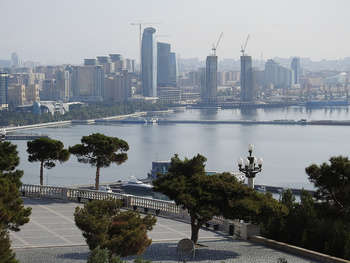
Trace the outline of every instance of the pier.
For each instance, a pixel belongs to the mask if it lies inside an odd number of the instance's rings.
[[[308,125],[314,125],[337,126],[350,126],[350,120],[314,120],[308,121],[303,119],[299,120],[283,120],[285,119],[279,120],[180,120],[162,119],[158,119],[157,122],[159,124],[228,124],[251,125],[299,125],[303,126]]]

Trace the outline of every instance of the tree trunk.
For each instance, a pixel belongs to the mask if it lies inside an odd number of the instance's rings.
[[[99,190],[99,183],[100,171],[100,167],[97,166],[96,171],[95,185],[95,189],[98,190]]]
[[[200,231],[201,224],[199,224],[199,223],[196,219],[192,219],[191,217],[191,239],[195,245],[196,244],[197,244],[199,233],[199,229]],[[197,223],[195,222],[197,221]]]
[[[43,185],[43,162],[42,160],[40,167],[40,185]]]

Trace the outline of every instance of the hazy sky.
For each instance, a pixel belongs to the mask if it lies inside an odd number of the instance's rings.
[[[240,46],[249,33],[251,37],[247,49],[247,53],[259,59],[262,53],[265,59],[276,56],[285,57],[295,56],[310,57],[315,60],[324,59],[334,59],[350,56],[350,21],[349,16],[350,0],[0,0],[0,59],[8,59],[11,52],[16,51],[22,59],[54,64],[67,63],[81,63],[84,58],[113,53],[121,53],[124,57],[139,58],[138,28],[129,24],[133,22],[160,22],[156,27],[160,35],[169,35],[158,40],[172,44],[172,49],[184,58],[193,57],[204,59],[210,52],[212,45],[217,39],[221,31],[225,33],[217,52],[219,58],[238,58],[240,54]]]

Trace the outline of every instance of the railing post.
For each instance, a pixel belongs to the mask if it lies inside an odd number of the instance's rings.
[[[64,200],[68,200],[68,198],[67,194],[68,190],[67,188],[61,188],[61,198]]]

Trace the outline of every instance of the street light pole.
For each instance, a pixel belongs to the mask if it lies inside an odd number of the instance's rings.
[[[259,160],[254,156],[252,154],[254,146],[251,143],[248,147],[248,151],[249,155],[247,156],[245,162],[241,157],[238,162],[239,171],[243,173],[247,177],[248,181],[248,187],[254,189],[254,179],[257,173],[261,172],[262,170],[262,165],[263,161],[260,157]]]

